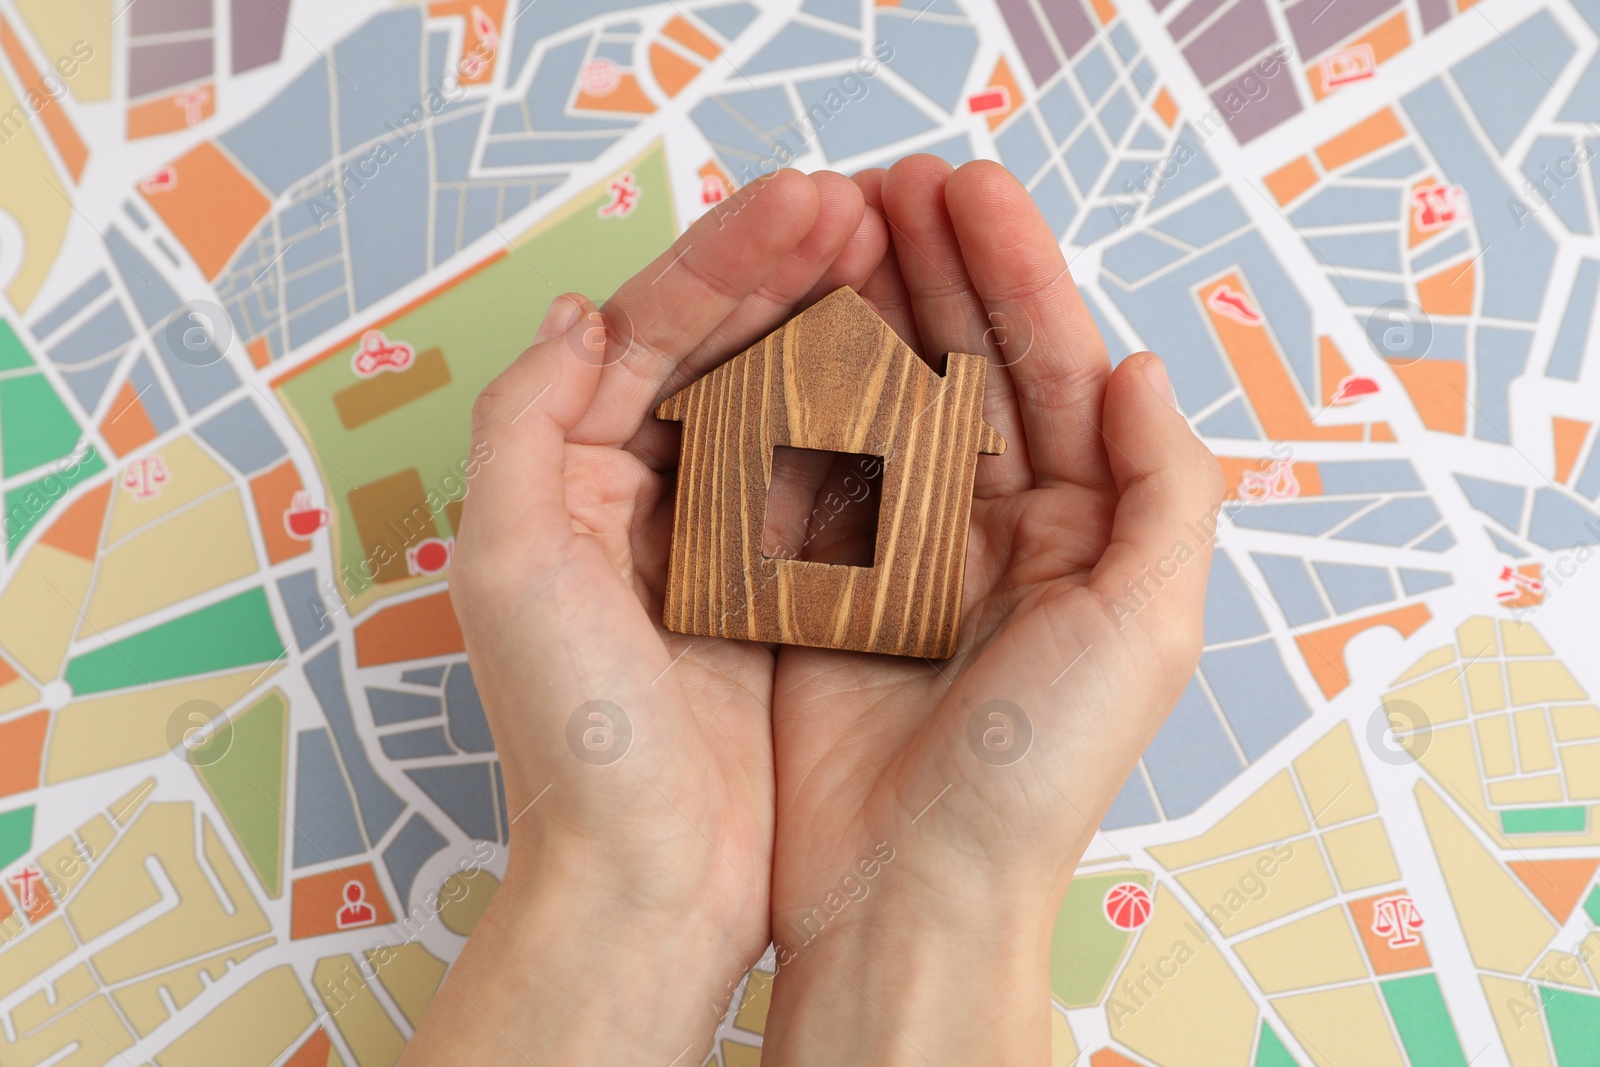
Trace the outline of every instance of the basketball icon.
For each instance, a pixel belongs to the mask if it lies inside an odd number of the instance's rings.
[[[1136,883],[1124,882],[1112,886],[1107,892],[1102,905],[1107,919],[1114,926],[1123,930],[1135,930],[1145,925],[1151,914],[1152,906],[1150,894],[1144,887]]]

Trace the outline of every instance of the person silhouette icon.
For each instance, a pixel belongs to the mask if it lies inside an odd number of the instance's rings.
[[[340,909],[336,917],[338,929],[347,929],[369,925],[375,922],[376,916],[374,909],[364,901],[366,887],[360,882],[352,879],[344,886],[343,895],[345,906]]]

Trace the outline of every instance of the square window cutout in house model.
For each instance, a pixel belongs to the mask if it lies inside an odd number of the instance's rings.
[[[917,355],[853,290],[843,287],[661,404],[656,416],[684,424],[663,624],[672,632],[940,659],[954,654],[959,630],[965,560],[977,456],[1002,454],[1007,442],[981,417],[988,361],[981,355],[950,353],[941,374]],[[786,536],[774,538],[769,496],[775,509],[803,500]],[[798,490],[778,491],[773,476],[795,468],[811,474]],[[858,530],[855,558],[830,540],[841,530]],[[816,542],[839,548],[840,553],[812,552]]]

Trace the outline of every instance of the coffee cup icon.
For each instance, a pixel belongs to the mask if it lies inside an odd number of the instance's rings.
[[[296,493],[290,507],[284,513],[285,528],[290,536],[298,540],[308,540],[318,531],[328,524],[331,517],[328,510],[314,505],[308,492],[302,491]]]

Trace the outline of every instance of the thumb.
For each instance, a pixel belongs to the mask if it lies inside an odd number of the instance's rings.
[[[1151,353],[1135,353],[1121,362],[1108,383],[1103,410],[1103,429],[1111,471],[1120,496],[1113,520],[1111,542],[1091,576],[1090,586],[1110,603],[1119,627],[1134,620],[1145,632],[1161,642],[1177,642],[1173,655],[1197,657],[1203,635],[1203,609],[1217,510],[1224,494],[1224,480],[1217,460],[1194,433],[1178,409],[1163,362]]]
[[[472,456],[478,461],[479,473],[463,504],[462,538],[470,541],[472,555],[496,556],[496,549],[535,543],[550,549],[570,535],[571,525],[565,501],[564,468],[566,434],[590,407],[601,374],[601,361],[583,346],[586,335],[600,320],[593,304],[579,294],[564,294],[554,299],[530,347],[482,390],[472,409]]]

